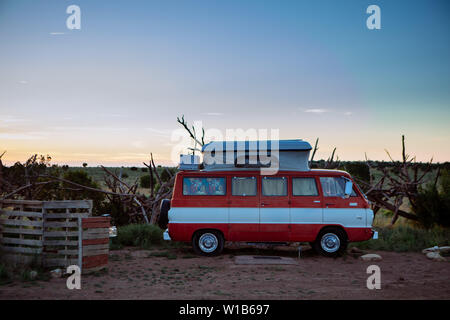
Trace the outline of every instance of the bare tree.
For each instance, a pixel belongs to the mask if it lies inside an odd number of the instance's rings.
[[[419,170],[421,165],[415,161],[416,158],[411,156],[406,153],[405,142],[405,138],[402,134],[402,161],[395,161],[387,150],[385,150],[392,162],[389,167],[385,166],[373,166],[366,156],[366,163],[372,171],[376,170],[381,171],[382,175],[380,179],[376,181],[371,173],[370,178],[370,182],[358,181],[360,183],[365,184],[368,190],[366,194],[371,203],[375,213],[383,208],[393,212],[393,216],[390,225],[394,225],[399,216],[416,221],[418,220],[417,216],[413,213],[419,193],[419,186],[429,182],[429,177],[432,167],[432,159],[426,164],[426,168],[421,173]],[[408,212],[399,208],[407,199],[412,210]],[[434,183],[436,183],[440,172],[439,169]]]

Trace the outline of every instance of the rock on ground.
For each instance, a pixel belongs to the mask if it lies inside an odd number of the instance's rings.
[[[38,274],[37,271],[33,271],[35,270],[31,271],[30,272],[30,278],[31,280],[35,280],[36,279]]]
[[[360,255],[360,259],[364,261],[381,261],[382,259],[382,257],[380,255],[376,254],[366,254],[361,256]]]
[[[425,254],[429,252],[438,252],[442,253],[450,252],[450,246],[443,246],[441,247],[435,246],[433,247],[424,249],[424,250],[421,252]]]
[[[441,256],[439,253],[440,252],[428,252],[427,254],[426,252],[426,256],[429,260],[430,259],[434,261],[446,261],[446,258]]]

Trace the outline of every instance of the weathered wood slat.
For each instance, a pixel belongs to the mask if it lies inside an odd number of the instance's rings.
[[[22,205],[22,204],[26,206],[29,205],[42,206],[43,202],[44,201],[32,200],[17,200],[3,199],[5,200],[0,200],[0,203],[8,205],[18,205],[16,206]]]
[[[110,227],[110,223],[108,222],[101,222],[99,223],[95,223],[83,224],[83,229],[93,229],[108,228]]]
[[[101,234],[108,234],[109,236],[109,228],[96,228],[94,229],[88,229],[83,231],[83,237],[84,235]]]
[[[94,256],[98,255],[107,254],[109,253],[109,249],[99,249],[95,250],[83,250],[83,256]]]
[[[66,246],[78,246],[78,241],[76,240],[48,240],[46,239],[43,244],[46,246]]]
[[[5,215],[9,217],[13,216],[22,217],[31,217],[42,218],[43,216],[42,212],[36,212],[18,211],[4,210],[0,210],[0,215]]]
[[[29,264],[33,262],[35,262],[39,264],[42,260],[42,256],[31,255],[17,254],[6,253],[2,255],[2,261],[6,261],[13,264]]]
[[[78,261],[78,259],[71,259],[53,258],[47,258],[43,260],[46,262],[44,262],[46,266],[68,266],[74,264],[76,265]]]
[[[78,249],[60,249],[62,250],[57,250],[57,254],[61,255],[65,255],[78,256]]]
[[[2,237],[4,238],[0,238],[0,243],[9,244],[18,244],[23,245],[38,246],[42,246],[42,240],[21,239],[19,238],[12,238]]]
[[[41,221],[32,221],[24,220],[6,219],[0,219],[0,224],[6,225],[23,226],[30,226],[41,227],[43,226],[43,222]]]
[[[86,251],[90,250],[103,249],[108,249],[109,247],[109,243],[105,244],[101,244],[91,245],[87,245],[83,246],[83,252]]]
[[[45,235],[46,239],[53,237],[66,237],[64,236],[73,237],[77,237],[78,235],[78,231],[45,231]]]
[[[108,238],[109,240],[109,233],[100,233],[96,234],[83,234],[83,240],[99,239],[103,239]]]
[[[64,218],[62,219],[69,218],[79,218],[77,217],[87,218],[89,215],[89,213],[47,213],[44,215],[44,219],[49,219]]]
[[[88,268],[84,268],[83,266],[82,273],[82,274],[86,274],[102,270],[108,267],[107,266],[105,263],[105,265],[94,267]]]
[[[0,249],[5,252],[19,253],[23,253],[38,254],[42,253],[42,248],[31,248],[15,247],[11,247],[2,245],[1,247],[0,245]]]
[[[108,244],[110,240],[108,239],[110,238],[97,238],[93,239],[86,239],[82,240],[82,246],[90,245],[101,244]]]
[[[47,228],[64,228],[66,227],[73,228],[78,226],[78,222],[53,222],[55,221],[49,222],[45,221],[44,223],[44,227]]]
[[[62,201],[56,201],[44,202],[43,204],[43,208],[48,209],[73,209],[77,208],[84,209],[91,209],[92,207],[92,200],[66,200]]]
[[[43,233],[43,229],[26,229],[12,228],[2,227],[0,224],[0,231],[4,234],[18,234],[37,235],[42,235]]]

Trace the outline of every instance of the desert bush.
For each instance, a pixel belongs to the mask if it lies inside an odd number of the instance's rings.
[[[10,282],[11,278],[11,277],[6,267],[6,265],[2,264],[0,264],[0,285],[2,285]]]
[[[170,180],[171,176],[170,175],[167,171],[169,171],[172,175],[172,176],[176,174],[176,168],[172,168],[166,167],[168,168],[163,168],[163,169],[160,175],[162,182],[166,182]]]
[[[64,182],[63,181],[62,186],[67,189],[63,190],[63,194],[59,195],[56,199],[64,199],[79,200],[88,199],[93,200],[93,214],[96,215],[101,214],[100,210],[102,202],[105,200],[105,195],[102,193],[93,191],[85,190],[72,190],[77,188],[72,185]],[[98,189],[102,189],[101,188],[98,183],[91,178],[86,171],[82,170],[66,171],[63,178],[72,182],[85,186]]]
[[[368,165],[364,162],[348,162],[344,165],[343,169],[348,172],[355,178],[358,180],[368,183],[370,182],[370,169]]]
[[[443,170],[443,171],[439,179],[440,185],[433,184],[419,188],[419,194],[412,209],[417,216],[421,224],[426,228],[430,228],[435,225],[439,225],[443,227],[450,227],[450,175],[448,170]]]
[[[140,186],[143,188],[150,188],[150,174],[141,176],[140,181]],[[157,178],[153,177],[153,184],[156,185],[156,179]]]
[[[359,248],[366,249],[401,252],[412,251],[420,251],[426,248],[437,245],[442,246],[450,245],[450,230],[445,228],[435,227],[431,229],[416,228],[411,226],[401,225],[393,227],[387,227],[377,228],[379,235],[379,239],[374,240],[370,240],[355,244]]]
[[[132,224],[120,227],[119,226],[117,233],[117,237],[113,238],[112,242],[114,246],[136,246],[148,249],[153,245],[157,245],[162,243],[163,239],[163,230],[156,225],[136,224]]]

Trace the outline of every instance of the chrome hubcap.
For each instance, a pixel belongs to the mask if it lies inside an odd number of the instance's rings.
[[[210,233],[205,233],[200,237],[198,242],[200,248],[203,252],[210,253],[216,250],[218,246],[218,240],[216,236],[214,234]]]
[[[332,233],[328,233],[324,235],[321,240],[321,246],[323,250],[330,253],[335,252],[339,249],[340,245],[340,241],[338,236]]]

